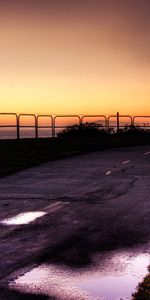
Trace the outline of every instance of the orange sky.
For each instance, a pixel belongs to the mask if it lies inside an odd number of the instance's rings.
[[[6,0],[0,2],[0,90],[1,112],[45,113],[54,114],[110,114],[119,111],[123,114],[150,114],[150,107],[149,103],[150,95],[150,1],[146,0],[60,0]]]

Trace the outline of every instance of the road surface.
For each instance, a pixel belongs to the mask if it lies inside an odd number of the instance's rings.
[[[94,253],[116,249],[123,249],[149,242],[150,235],[150,146],[144,146],[140,147],[115,149],[90,153],[47,163],[41,165],[15,174],[4,178],[0,180],[0,236],[1,240],[0,247],[0,276],[1,282],[5,282],[10,274],[30,264],[38,264],[42,262],[62,263],[73,268],[81,267],[90,264]],[[44,212],[46,213],[29,223],[23,224],[5,224],[5,221],[23,212]]]

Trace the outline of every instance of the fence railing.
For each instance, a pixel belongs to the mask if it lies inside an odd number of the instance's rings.
[[[121,132],[119,131],[126,126],[134,127],[140,123],[140,127],[148,129],[150,128],[150,123],[144,123],[143,120],[150,120],[150,116],[138,116],[122,115],[118,113],[115,115],[76,115],[66,115],[32,114],[28,114],[22,113],[24,114],[8,113],[0,113],[0,129],[5,128],[11,128],[15,129],[16,138],[19,139],[21,138],[21,129],[33,129],[35,138],[39,138],[39,131],[45,129],[49,130],[49,136],[53,138],[57,136],[57,132],[67,127],[72,127],[72,125],[79,125],[84,124],[87,122],[97,122],[98,126],[104,129],[109,132],[111,128],[117,132]],[[40,124],[41,120],[46,120],[46,118],[49,122],[49,124]],[[12,125],[9,120],[12,116],[15,119]],[[3,123],[3,117],[8,118],[7,122]],[[27,119],[32,119],[32,124],[29,123]],[[23,119],[27,121],[22,124]],[[142,122],[139,121],[141,118]],[[127,120],[127,122],[124,121]]]

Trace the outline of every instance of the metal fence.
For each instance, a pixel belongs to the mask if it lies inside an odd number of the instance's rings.
[[[85,124],[87,122],[91,123],[92,121],[102,128],[109,132],[113,130],[119,133],[124,126],[131,127],[138,126],[140,123],[140,127],[149,130],[150,126],[150,123],[146,122],[144,124],[143,120],[150,120],[150,116],[138,116],[122,115],[118,113],[115,115],[63,115],[35,114],[27,114],[5,113],[0,113],[0,129],[8,129],[12,128],[15,130],[16,138],[19,139],[21,138],[21,129],[32,129],[34,132],[34,137],[39,139],[39,132],[43,129],[47,129],[49,133],[49,136],[53,138],[57,136],[57,133],[65,128],[69,128],[76,124],[77,125]],[[8,123],[8,121],[3,123],[3,118],[5,117],[9,120],[13,116],[14,120],[13,124]],[[39,124],[43,120],[48,120],[49,124]],[[32,118],[32,124],[27,120]],[[26,120],[25,124],[22,124],[22,120]],[[142,120],[141,122],[138,120]]]

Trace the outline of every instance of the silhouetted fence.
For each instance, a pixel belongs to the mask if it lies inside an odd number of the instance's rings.
[[[94,122],[98,124],[98,126],[104,129],[108,132],[112,130],[116,132],[120,132],[126,125],[128,128],[132,128],[140,124],[140,128],[149,129],[150,127],[150,123],[143,123],[143,120],[150,120],[150,116],[139,116],[121,115],[118,113],[115,115],[108,115],[110,116],[102,115],[53,115],[45,114],[47,115],[37,114],[39,115],[33,114],[27,114],[5,113],[0,113],[0,129],[9,129],[11,128],[15,130],[15,134],[17,139],[21,138],[21,133],[22,129],[32,129],[34,132],[34,137],[37,138],[39,137],[39,132],[44,129],[48,130],[49,136],[53,138],[57,135],[58,131],[62,130],[67,127],[68,128],[73,126],[71,125],[79,125],[84,124],[87,122]],[[8,122],[10,122],[10,118],[14,119],[12,124]],[[44,120],[48,120],[48,124],[44,124]],[[6,119],[3,124],[3,120],[4,116]],[[26,120],[26,123],[22,122]],[[142,119],[142,122],[138,121]],[[124,121],[127,120],[127,122]],[[29,122],[30,119],[30,124]]]

